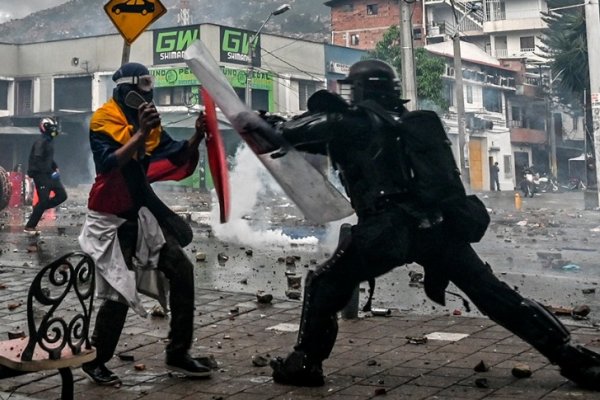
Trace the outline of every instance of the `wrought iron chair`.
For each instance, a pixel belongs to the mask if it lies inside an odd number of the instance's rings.
[[[0,366],[4,367],[0,377],[14,376],[34,372],[57,369],[62,379],[61,399],[73,399],[73,376],[71,368],[93,360],[96,356],[96,350],[92,347],[88,336],[95,288],[95,264],[89,255],[81,252],[74,252],[63,256],[43,268],[36,275],[29,289],[27,300],[27,316],[29,336],[0,342]]]

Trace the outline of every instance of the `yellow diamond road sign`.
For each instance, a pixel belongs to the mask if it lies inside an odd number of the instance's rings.
[[[128,44],[132,44],[135,39],[151,24],[161,16],[166,13],[166,9],[162,3],[158,0],[111,0],[103,7],[106,13]]]

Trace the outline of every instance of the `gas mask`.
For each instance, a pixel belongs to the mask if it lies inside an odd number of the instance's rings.
[[[141,76],[123,77],[116,80],[117,86],[123,85],[130,90],[125,93],[121,92],[124,96],[124,101],[127,106],[136,109],[138,108],[140,104],[144,102],[151,103],[153,99],[154,78],[150,75],[143,75]]]
[[[58,124],[54,118],[49,117],[45,117],[40,121],[39,128],[41,133],[45,135],[47,135],[53,138],[55,138],[59,133]]]

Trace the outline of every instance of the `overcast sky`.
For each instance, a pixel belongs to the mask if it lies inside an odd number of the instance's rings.
[[[0,0],[0,23],[10,19],[22,18],[33,12],[53,7],[67,2],[69,0]]]

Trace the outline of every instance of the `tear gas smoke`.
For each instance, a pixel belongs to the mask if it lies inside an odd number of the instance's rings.
[[[327,225],[326,232],[321,241],[315,236],[308,236],[300,238],[294,238],[287,234],[280,228],[273,227],[277,222],[274,217],[285,220],[301,214],[272,177],[268,173],[248,146],[242,144],[236,152],[234,166],[230,172],[231,198],[231,213],[229,222],[224,224],[219,223],[219,211],[215,193],[213,191],[210,220],[213,232],[219,239],[257,247],[286,247],[292,244],[317,245],[328,247],[334,247],[337,243],[339,227],[345,221],[337,221]],[[285,209],[290,209],[287,214]]]

